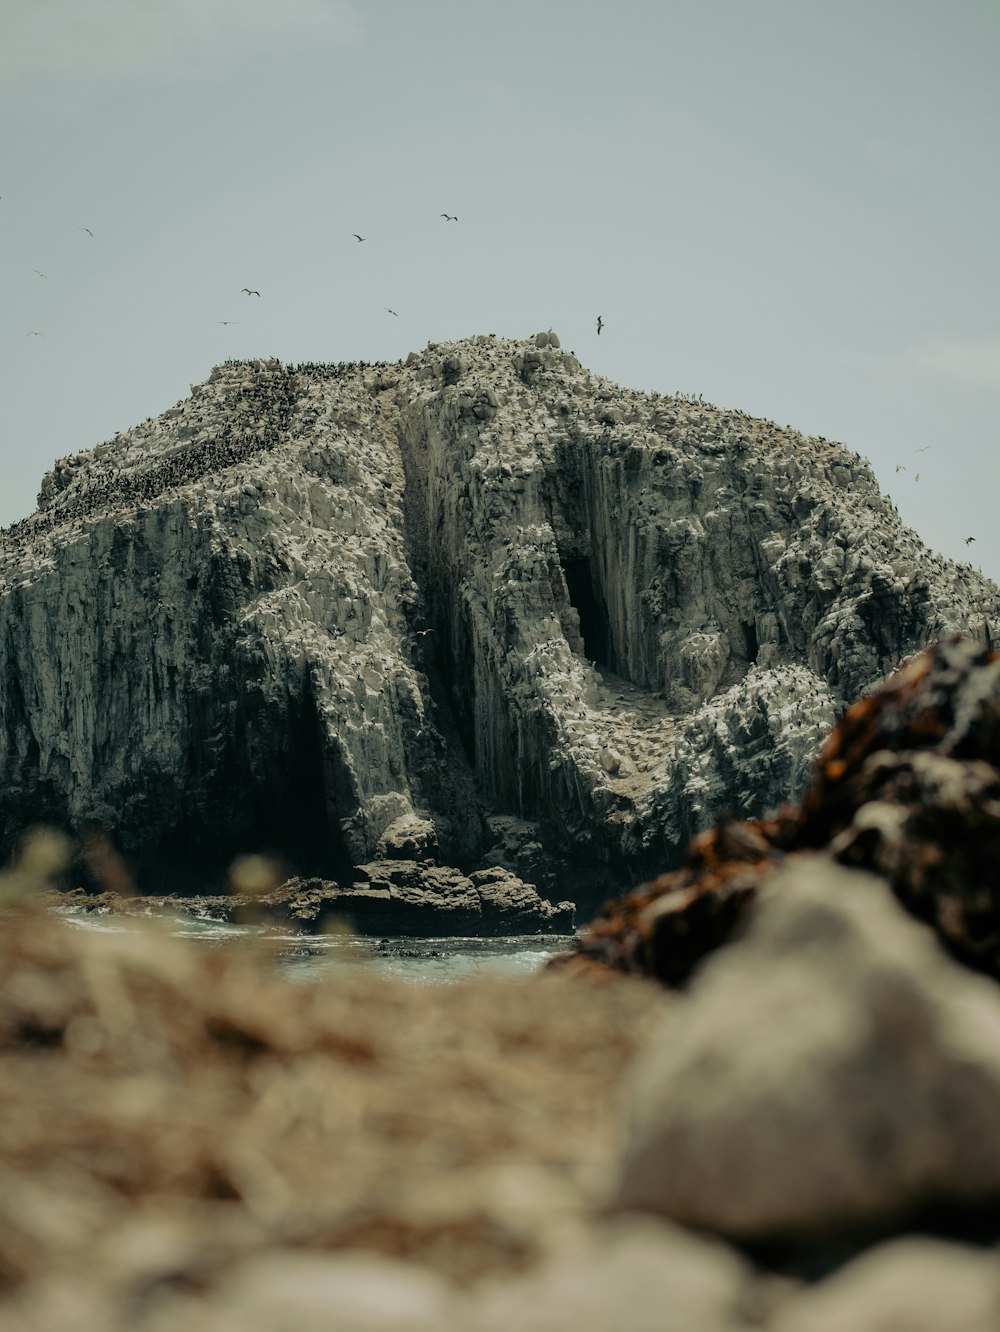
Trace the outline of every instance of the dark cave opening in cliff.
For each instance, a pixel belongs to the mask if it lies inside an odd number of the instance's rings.
[[[759,654],[759,643],[755,623],[751,621],[743,621],[742,626],[744,641],[745,657],[748,662],[756,662]]]
[[[600,666],[612,668],[612,648],[609,618],[603,600],[595,589],[590,561],[585,558],[563,560],[563,568],[570,600],[579,617],[581,633],[587,658]]]
[[[312,689],[307,682],[302,697],[291,704],[284,727],[271,724],[262,734],[252,766],[246,775],[247,789],[243,821],[237,835],[247,842],[246,850],[269,852],[284,860],[298,874],[334,879],[350,876],[351,858],[339,826],[337,794],[343,784],[337,755],[326,751]]]
[[[307,679],[300,694],[277,711],[252,690],[243,696],[240,712],[230,720],[222,761],[217,763],[210,787],[192,809],[189,795],[180,793],[176,783],[163,777],[145,792],[151,810],[173,811],[173,817],[161,822],[154,838],[130,837],[131,859],[143,891],[191,893],[223,890],[231,862],[239,855],[260,854],[274,857],[284,876],[301,875],[350,883],[353,862],[340,825],[340,814],[349,801],[346,776],[340,757],[326,746],[311,684]],[[203,760],[201,754],[190,755],[195,772]]]

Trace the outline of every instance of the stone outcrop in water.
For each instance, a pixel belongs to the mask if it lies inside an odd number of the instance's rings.
[[[38,512],[0,537],[0,850],[35,820],[110,828],[144,886],[209,885],[236,852],[266,848],[283,854],[294,871],[351,884],[355,867],[388,856],[475,870],[504,865],[551,897],[573,889],[582,905],[679,860],[690,838],[722,808],[753,816],[803,790],[813,756],[841,706],[919,648],[954,629],[990,642],[1000,629],[1000,593],[976,573],[931,555],[901,523],[864,462],[841,447],[698,401],[626,391],[588,372],[550,336],[519,343],[484,337],[434,346],[396,366],[227,363],[170,411],[56,467],[43,482]]]
[[[419,937],[535,934],[541,932],[571,934],[575,923],[574,903],[565,901],[555,904],[542,899],[534,887],[501,868],[487,868],[464,875],[453,867],[399,860],[374,862],[354,870],[365,877],[346,886],[318,878],[292,878],[272,890],[258,894],[234,891],[223,894],[166,894],[153,899],[108,891],[94,895],[80,890],[60,896],[78,907],[122,916],[177,915],[231,922],[287,926],[314,934],[345,927],[362,936],[401,935]]]

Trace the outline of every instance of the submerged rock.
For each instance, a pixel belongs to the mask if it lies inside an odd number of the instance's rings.
[[[500,815],[534,825],[545,894],[589,903],[682,857],[689,840],[724,808],[751,817],[803,791],[810,762],[842,703],[873,684],[907,655],[953,629],[990,641],[1000,630],[998,590],[971,570],[936,558],[901,523],[864,461],[839,446],[695,400],[626,391],[590,373],[549,333],[519,343],[490,337],[436,345],[396,366],[227,362],[172,410],[56,466],[43,482],[37,513],[0,534],[0,855],[32,821],[106,829],[143,890],[216,886],[234,854],[266,850],[284,855],[296,873],[344,882],[375,858],[433,860],[470,872],[504,860]],[[520,852],[505,867],[525,877]]]

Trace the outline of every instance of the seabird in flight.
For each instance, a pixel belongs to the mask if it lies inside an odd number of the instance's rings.
[[[902,471],[906,471],[908,469],[902,465],[896,465],[895,471],[898,473]]]
[[[597,319],[597,335],[599,336],[604,325],[603,318],[599,315]]]
[[[220,321],[216,321],[221,325],[226,326],[237,323],[239,321],[224,320]]]
[[[49,280],[47,276],[39,270],[33,270],[37,275],[46,280]]]
[[[31,331],[25,336],[44,336],[43,332],[35,331]]]
[[[367,238],[362,236],[357,233],[351,233],[358,242],[364,242]]]
[[[80,227],[79,230],[86,232],[93,239],[94,234],[90,228],[86,227]]]
[[[399,317],[397,312],[389,307],[384,307],[387,312],[396,317]]]
[[[250,295],[255,295],[260,299],[260,292],[257,290],[244,288],[240,291]]]
[[[458,221],[457,215],[450,215],[446,213],[439,214],[440,217],[450,221]]]
[[[921,448],[914,451],[917,453],[923,452],[928,450],[933,446],[925,446]]]
[[[970,544],[976,541],[976,537],[966,537],[964,540],[964,544]]]

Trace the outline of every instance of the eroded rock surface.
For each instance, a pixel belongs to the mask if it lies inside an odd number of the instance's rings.
[[[955,629],[988,641],[1000,631],[998,590],[971,570],[933,557],[901,523],[864,462],[839,446],[689,399],[629,392],[589,373],[548,333],[519,343],[488,337],[430,346],[401,365],[284,366],[272,360],[221,365],[177,407],[80,456],[61,460],[43,482],[38,512],[0,537],[0,850],[40,817],[79,828],[91,821],[111,829],[147,888],[211,883],[234,853],[266,847],[284,853],[298,872],[351,883],[355,867],[387,855],[457,866],[464,875],[499,861],[555,899],[572,894],[584,905],[679,860],[689,839],[723,808],[756,816],[805,788],[810,761],[841,706],[918,648]]]
[[[607,904],[577,946],[579,958],[627,971],[647,972],[670,984],[682,983],[701,959],[729,937],[783,857],[821,848],[846,865],[881,873],[913,914],[933,924],[944,944],[965,960],[1000,979],[1000,896],[995,869],[1000,855],[1000,657],[970,640],[951,639],[915,656],[881,687],[849,708],[822,749],[810,788],[799,807],[786,806],[765,820],[738,823],[728,819],[693,840],[685,865]]]

